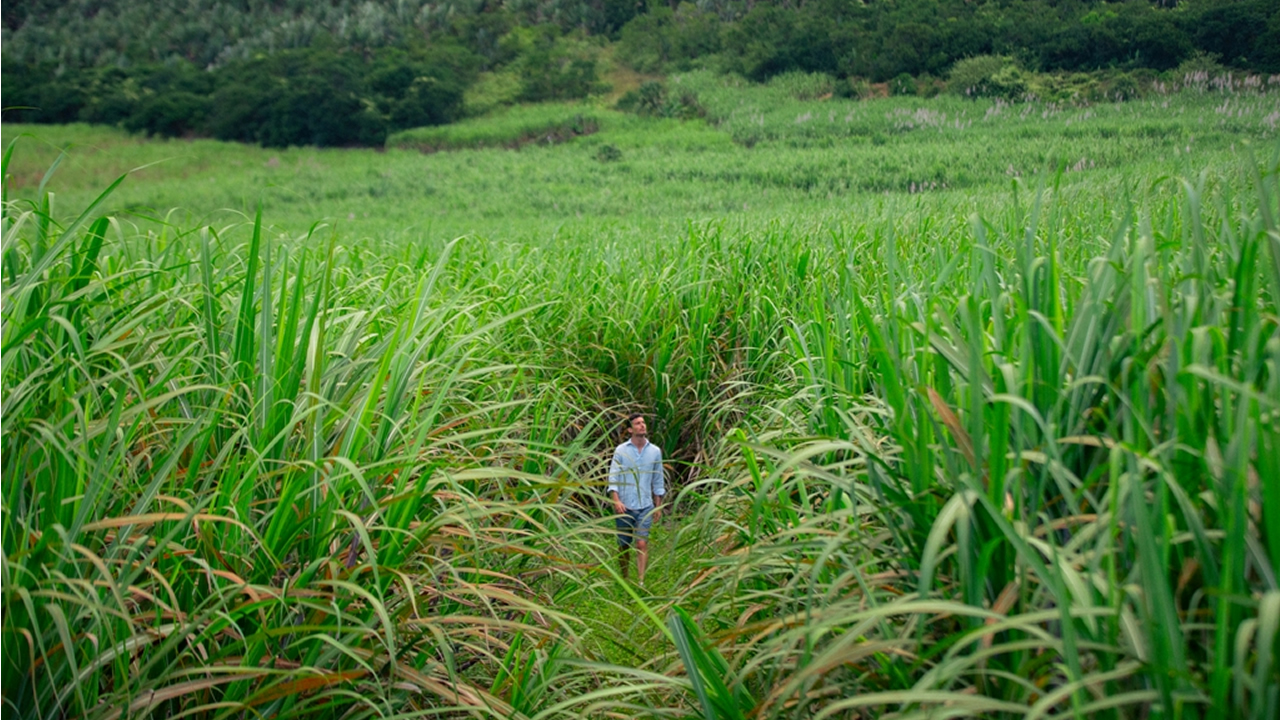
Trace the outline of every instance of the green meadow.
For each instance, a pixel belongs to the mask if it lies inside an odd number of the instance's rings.
[[[545,105],[389,138],[387,149],[269,149],[207,140],[151,139],[104,127],[5,125],[3,240],[3,700],[5,717],[662,718],[1263,718],[1280,716],[1280,96],[1273,89],[1204,83],[1123,103],[1017,103],[971,98],[808,99],[800,76],[758,86],[697,72],[669,79],[668,89],[696,94],[701,113],[686,120],[644,117],[586,105]],[[671,487],[645,585],[620,579],[603,479],[623,418],[645,411]]]

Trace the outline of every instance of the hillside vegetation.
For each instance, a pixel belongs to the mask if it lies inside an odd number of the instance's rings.
[[[424,154],[415,150],[273,149],[209,140],[148,140],[108,127],[6,125],[2,230],[3,543],[2,688],[6,715],[26,717],[539,718],[1271,718],[1280,714],[1280,144],[1280,92],[1209,79],[1131,102],[1080,105],[955,96],[857,101],[813,92],[825,78],[792,74],[762,85],[704,71],[672,76],[632,113],[598,110],[599,131],[571,142]],[[622,417],[647,411],[673,487],[668,515],[655,531],[655,567],[643,588],[618,578],[602,476]],[[457,137],[494,131],[494,122],[467,121]],[[687,90],[704,113],[680,120]]]
[[[451,122],[513,104],[603,97],[620,67],[654,76],[701,70],[764,82],[790,73],[821,74],[834,96],[861,97],[884,89],[895,94],[967,93],[1060,100],[1135,97],[1198,72],[1244,76],[1280,73],[1280,0],[1126,0],[1118,3],[1077,0],[954,0],[758,2],[715,0],[669,4],[652,0],[407,1],[259,2],[77,0],[10,4],[3,14],[4,121],[45,123],[90,122],[166,136],[200,136],[268,145],[378,146],[396,131]]]

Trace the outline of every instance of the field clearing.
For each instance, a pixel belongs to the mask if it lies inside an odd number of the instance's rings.
[[[599,111],[600,131],[557,146],[436,152],[255,148],[208,141],[148,141],[103,128],[4,126],[12,154],[3,223],[5,712],[100,718],[159,715],[606,717],[1273,717],[1280,712],[1280,142],[1280,94],[1188,92],[1128,103],[1071,107],[962,100],[794,101],[780,87],[740,87],[693,73],[674,82],[695,89],[708,119],[680,122]],[[600,486],[620,419],[633,409],[652,413],[675,501],[655,535],[657,565],[643,588],[618,579]],[[68,144],[71,150],[40,193],[45,172]]]

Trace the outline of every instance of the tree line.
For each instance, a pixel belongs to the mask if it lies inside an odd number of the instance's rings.
[[[23,64],[4,61],[4,121],[47,123],[87,122],[118,125],[132,131],[164,136],[205,136],[281,148],[293,145],[342,146],[381,146],[390,133],[403,129],[449,123],[465,115],[464,94],[496,60],[513,87],[499,98],[506,102],[531,102],[580,98],[601,90],[595,61],[579,44],[566,40],[553,25],[508,28],[489,59],[455,37],[362,49],[340,46],[328,35],[319,36],[309,46],[229,61],[205,70],[186,60],[69,68],[48,61]]]
[[[612,46],[614,61],[654,75],[706,67],[759,81],[796,71],[876,82],[943,76],[962,59],[998,55],[1040,72],[1174,68],[1191,57],[1209,57],[1230,67],[1280,74],[1280,0],[706,0],[671,2],[664,0],[332,0],[318,3],[301,0],[146,0],[31,0],[2,8],[4,121],[108,123],[159,135],[201,135],[273,145],[379,145],[396,129],[445,123],[512,102],[578,98],[601,91],[601,52]]]
[[[1280,74],[1280,0],[1123,0],[1115,3],[1096,0],[810,0],[802,3],[756,3],[740,17],[727,17],[704,7],[704,3],[656,7],[629,22],[620,32],[620,52],[641,70],[666,71],[705,66],[762,80],[787,71],[821,72],[841,77],[863,77],[879,83],[901,75],[943,75],[957,60],[983,55],[1011,56],[1028,69],[1040,71],[1084,71],[1111,68],[1168,70],[1197,54],[1210,55],[1230,66]]]

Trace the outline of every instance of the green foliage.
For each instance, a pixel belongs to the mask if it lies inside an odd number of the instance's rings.
[[[971,97],[995,97],[1009,99],[1019,99],[1029,90],[1027,80],[1012,58],[987,55],[964,59],[953,65],[948,75],[948,84],[952,92]]]
[[[751,715],[756,703],[740,681],[735,681],[727,677],[730,671],[727,663],[716,648],[699,631],[691,617],[682,608],[676,607],[668,618],[668,627],[690,683],[707,719],[744,720]]]
[[[210,99],[193,93],[179,91],[166,93],[150,97],[142,101],[136,109],[123,120],[124,127],[132,131],[170,137],[194,134],[204,129],[209,110]]]
[[[721,49],[721,22],[715,14],[702,11],[696,3],[682,2],[673,10],[665,4],[658,4],[625,25],[621,31],[617,54],[630,66],[643,72],[688,71],[700,61],[714,55]]]
[[[280,53],[258,60],[235,64],[224,70],[226,80],[212,97],[209,127],[212,135],[220,139],[256,142],[269,147],[286,147],[292,145],[335,145],[372,144],[381,140],[385,132],[383,121],[364,99],[360,62],[355,58],[323,52],[300,51]]]
[[[1247,485],[1273,465],[1280,391],[1270,366],[1279,347],[1272,292],[1280,290],[1280,251],[1263,208],[1277,202],[1274,161],[1259,172],[1258,195],[1218,214],[1204,195],[1207,177],[1185,181],[1148,229],[1125,221],[1102,246],[1086,250],[1057,243],[1057,238],[1080,237],[1073,225],[1083,207],[1042,185],[1025,206],[1016,200],[1001,213],[973,217],[971,235],[950,228],[935,236],[958,244],[922,260],[923,242],[890,232],[884,242],[885,266],[838,284],[792,340],[808,382],[791,406],[808,421],[752,440],[739,435],[739,471],[716,500],[737,505],[721,527],[737,539],[725,551],[750,554],[750,564],[706,563],[704,625],[724,627],[716,644],[736,680],[779,703],[805,687],[839,688],[831,702],[802,693],[807,711],[829,715],[910,704],[981,716],[1022,717],[1051,685],[1058,708],[1076,704],[1085,715],[1111,707],[1123,718],[1193,704],[1208,714],[1268,717],[1277,710],[1275,653],[1280,597],[1267,578],[1275,558],[1249,550],[1249,504],[1280,492],[1280,483]],[[742,609],[766,598],[774,617],[795,618],[794,624],[760,622],[749,646],[739,643]],[[911,665],[887,665],[886,647],[920,653]],[[1147,661],[1134,662],[1136,647],[1160,648]],[[1216,622],[1201,623],[1204,601],[1215,605]],[[1224,317],[1242,302],[1250,308],[1237,322]],[[1264,569],[1252,579],[1233,570],[1243,565]],[[757,715],[782,716],[782,708],[765,706]],[[1102,682],[1112,689],[1105,695],[1084,690]],[[882,539],[867,541],[868,527],[882,529]],[[1198,217],[1193,227],[1180,226],[1175,217]],[[1242,278],[1247,301],[1228,278]],[[713,521],[723,508],[694,520]]]
[[[917,93],[922,97],[929,98],[935,97],[945,91],[947,85],[944,81],[926,73],[918,78],[916,78]]]
[[[787,72],[772,77],[769,81],[768,85],[782,90],[796,100],[810,100],[833,96],[839,82],[832,76],[822,73]]]
[[[610,144],[602,144],[597,151],[595,155],[596,159],[602,163],[609,162],[616,162],[622,160],[623,154],[621,150],[615,146]]]
[[[840,70],[838,63],[839,51],[833,44],[828,25],[831,20],[813,11],[796,13],[778,5],[758,2],[741,20],[726,27],[723,34],[724,68],[744,75],[754,80],[760,81],[787,71],[816,72],[834,74]]]
[[[954,0],[866,3],[826,0],[797,3],[680,2],[675,4],[609,0],[539,0],[500,4],[481,2],[406,4],[397,0],[335,0],[329,3],[194,0],[181,4],[111,0],[75,0],[65,3],[35,3],[5,11],[3,83],[7,90],[4,119],[11,122],[103,122],[160,135],[212,135],[273,144],[314,143],[379,145],[389,132],[483,115],[514,103],[580,99],[607,92],[600,60],[609,41],[618,43],[608,54],[647,74],[711,70],[754,80],[817,85],[796,89],[797,96],[867,96],[846,83],[885,82],[893,94],[908,92],[906,78],[936,77],[975,58],[1016,58],[1016,65],[960,83],[970,91],[1013,100],[1034,91],[1058,98],[1132,98],[1147,87],[1120,74],[1137,70],[1170,71],[1197,57],[1217,57],[1228,68],[1280,74],[1280,0],[1190,0],[1178,3],[1125,0],[1103,4],[1046,0],[1000,3]],[[1103,73],[1095,82],[1066,81],[1069,91],[1048,87],[1065,83],[1037,74]],[[687,104],[666,102],[664,114],[697,115]],[[936,82],[917,80],[915,92],[930,96],[942,90]],[[237,101],[225,88],[243,86],[254,102]],[[328,81],[338,89],[333,97],[321,97]]]
[[[523,88],[520,77],[514,70],[505,70],[497,72],[481,73],[475,82],[464,91],[463,105],[466,115],[474,117],[487,114],[499,108],[517,103],[523,92]]]
[[[1262,72],[1280,73],[1280,9],[1280,3],[1275,0],[1246,0],[1239,2],[1214,2],[1204,3],[1203,9],[1192,18],[1188,18],[1188,30],[1192,35],[1195,49],[1201,52],[1215,55],[1232,66],[1256,68]]]
[[[624,94],[617,102],[617,109],[647,116],[662,116],[668,99],[665,84],[657,81],[646,81],[639,87]]]
[[[1154,9],[1147,3],[1128,2],[1103,9],[1093,9],[1081,16],[1078,21],[1065,23],[1054,37],[1047,39],[1038,54],[1043,68],[1051,70],[1088,70],[1122,65],[1166,70],[1175,66],[1193,50],[1192,36],[1188,32],[1191,11],[1174,13]]]
[[[1265,72],[1279,72],[1275,39],[1280,37],[1280,4],[1275,0],[1185,2],[1175,10],[1158,7],[1145,0],[1131,0],[1098,8],[1088,4],[1033,2],[999,5],[953,1],[921,3],[846,3],[824,0],[791,6],[757,2],[745,13],[686,10],[685,19],[663,7],[637,17],[622,32],[627,57],[641,71],[684,70],[698,65],[736,72],[758,80],[787,71],[822,72],[840,76],[858,75],[885,82],[900,75],[940,74],[957,61],[979,55],[1006,55],[1021,58],[1028,67],[1054,71],[1082,71],[1116,67],[1169,70],[1197,50],[1229,55],[1232,64]],[[700,23],[695,34],[702,42],[684,42],[681,27],[693,27],[695,16]]]
[[[578,35],[561,35],[555,26],[542,25],[531,27],[517,27],[503,39],[501,45],[506,53],[516,58],[509,67],[520,78],[521,88],[519,99],[528,102],[580,99],[607,90],[606,86],[599,80],[597,66],[598,46]]]
[[[632,717],[1066,716],[1275,716],[1280,605],[1280,384],[1277,101],[1275,92],[1197,91],[1084,107],[976,99],[796,100],[787,89],[701,73],[671,79],[706,105],[708,122],[600,112],[602,131],[573,144],[451,153],[262,148],[211,141],[142,141],[113,128],[5,126],[6,137],[43,133],[5,154],[0,256],[3,411],[3,696],[13,715],[333,716]],[[647,589],[618,583],[598,482],[618,419],[637,407],[651,411],[676,495],[654,539],[666,552]],[[624,154],[619,162],[594,162],[607,145]],[[58,161],[63,145],[93,148]],[[730,141],[757,132],[750,151]]]
[[[1181,62],[1174,71],[1175,76],[1202,75],[1208,77],[1217,77],[1225,74],[1230,71],[1220,62],[1221,56],[1215,53],[1197,52]]]
[[[454,37],[491,64],[502,62],[497,44],[516,26],[554,25],[561,33],[579,30],[620,42],[620,54],[644,72],[672,72],[704,67],[740,72],[758,80],[789,70],[863,76],[884,82],[904,72],[939,74],[958,59],[983,54],[1016,55],[1027,67],[1045,70],[1081,71],[1120,66],[1169,70],[1195,51],[1218,53],[1229,65],[1266,72],[1280,72],[1280,4],[1275,0],[1190,0],[1181,3],[1125,0],[1104,5],[1046,0],[996,4],[946,0],[894,3],[850,3],[839,0],[814,0],[802,3],[681,2],[674,5],[623,0],[536,0],[498,5],[482,2],[405,4],[396,0],[337,0],[323,4],[253,0],[232,4],[203,0],[181,3],[75,0],[63,3],[24,3],[5,11],[5,60],[62,67],[127,66],[184,60],[200,68],[318,44],[364,52]]]
[[[475,57],[459,46],[444,44],[413,53],[390,49],[364,57],[317,48],[282,52],[201,72],[185,63],[141,66],[130,70],[116,68],[67,70],[60,77],[49,67],[34,67],[9,77],[22,78],[5,97],[14,106],[31,108],[6,110],[6,119],[46,122],[87,121],[122,125],[130,130],[163,136],[202,135],[279,147],[294,145],[380,145],[390,130],[449,122],[461,114],[463,86],[474,73]]]
[[[907,73],[902,73],[889,81],[888,85],[889,93],[895,96],[914,95],[918,94],[918,90],[915,78]]]
[[[1059,73],[1057,74],[1037,74],[1032,77],[1029,84],[1029,92],[1037,98],[1048,101],[1085,102],[1102,100],[1106,98],[1105,86],[1102,77],[1094,73]]]
[[[601,113],[586,106],[562,103],[519,106],[501,110],[490,116],[438,127],[415,128],[392,134],[386,141],[387,148],[415,149],[425,152],[486,147],[501,147],[514,148],[531,143],[552,144],[569,141],[576,137],[597,132],[602,123]]]
[[[841,83],[837,84],[836,89],[836,95],[843,98],[862,99],[869,99],[873,97],[873,90],[870,82],[864,78],[852,77]]]
[[[678,93],[670,92],[665,84],[657,81],[647,81],[638,88],[624,94],[616,104],[617,109],[646,117],[658,117],[682,119],[691,119],[705,116],[706,112],[699,102],[696,93],[684,87]]]
[[[409,4],[398,0],[335,0],[319,4],[293,0],[245,0],[233,3],[210,0],[125,2],[121,0],[71,0],[57,3],[29,2],[4,10],[4,45],[7,59],[72,67],[146,64],[184,60],[200,68],[248,59],[275,52],[319,46],[368,52],[393,47],[405,48],[451,35],[481,54],[516,24],[552,23],[564,31],[582,27],[596,34],[611,34],[643,7],[627,0],[600,0],[584,1],[534,0],[512,9],[479,2]]]

